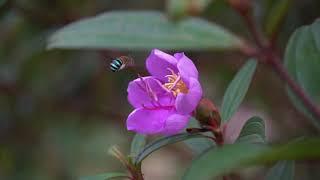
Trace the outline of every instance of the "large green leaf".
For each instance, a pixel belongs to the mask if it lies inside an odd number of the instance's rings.
[[[266,176],[266,180],[294,180],[294,161],[280,161],[274,165],[269,171]]]
[[[236,141],[238,143],[264,143],[266,142],[265,135],[265,125],[264,120],[258,117],[252,117],[246,122],[239,135],[239,136]]]
[[[241,42],[237,37],[218,25],[198,18],[191,18],[185,19],[176,23],[170,22],[165,15],[159,12],[147,11],[115,11],[106,13],[90,18],[84,19],[66,26],[55,33],[51,36],[48,42],[48,48],[105,48],[139,50],[143,49],[148,50],[153,48],[168,49],[226,49],[239,47]]]
[[[212,147],[216,145],[215,144],[211,139],[205,138],[192,138],[184,141],[185,144],[196,154],[200,154]],[[191,118],[188,125],[188,128],[200,128],[199,123],[193,118]],[[209,136],[211,136],[211,134],[206,134]]]
[[[320,104],[320,52],[320,20],[318,20],[311,25],[302,27],[295,31],[291,37],[288,43],[285,55],[285,64],[289,72],[292,76],[299,84],[304,90],[307,94],[315,103]],[[315,118],[303,105],[298,97],[297,97],[289,90],[288,94],[295,106],[307,116],[311,119],[313,124],[320,129],[320,120]]]
[[[130,156],[131,158],[135,158],[144,147],[146,143],[146,136],[141,134],[139,134],[137,133],[134,137],[132,141],[131,146]]]
[[[180,133],[182,134],[171,135],[173,136],[162,137],[152,142],[145,146],[145,148],[140,152],[136,158],[135,163],[138,164],[149,155],[153,152],[167,145],[182,141],[193,138],[207,138],[207,137],[201,134],[195,133]]]
[[[81,177],[80,180],[102,180],[117,179],[121,178],[122,179],[128,177],[128,175],[124,173],[114,172],[109,172],[111,173],[106,173],[94,175],[93,176]]]
[[[283,145],[279,145],[271,147],[255,144],[240,143],[225,145],[219,148],[214,148],[206,152],[193,162],[191,166],[187,171],[183,179],[186,180],[190,180],[199,179],[204,180],[219,176],[229,172],[235,169],[258,165],[262,165],[267,163],[271,163],[282,160],[300,160],[307,159],[320,158],[320,139],[305,139],[301,141],[296,141]]]
[[[234,114],[244,98],[248,89],[255,71],[257,63],[254,59],[251,59],[244,65],[236,75],[229,85],[224,95],[221,110],[221,114],[223,122],[227,122],[233,115]]]

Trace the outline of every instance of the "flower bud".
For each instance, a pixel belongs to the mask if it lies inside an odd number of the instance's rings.
[[[216,107],[209,99],[204,98],[202,99],[201,99],[197,107],[195,115],[197,120],[199,121],[201,125],[208,125],[214,128],[218,128],[219,127],[221,122],[221,118],[218,110]]]

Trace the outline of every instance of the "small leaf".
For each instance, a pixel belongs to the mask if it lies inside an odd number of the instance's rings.
[[[320,158],[320,138],[316,139],[305,139],[298,141],[294,141],[287,144],[269,147],[257,144],[244,144],[246,143],[227,144],[222,147],[216,148],[211,149],[202,154],[199,158],[194,161],[191,166],[187,171],[183,178],[185,180],[190,180],[199,179],[204,180],[219,176],[229,172],[236,169],[258,165],[262,165],[275,162],[282,160],[299,160]]]
[[[180,133],[182,134],[177,134],[172,136],[162,137],[156,140],[145,146],[145,147],[139,154],[136,158],[135,163],[135,164],[139,164],[144,159],[153,152],[167,145],[175,143],[189,139],[194,138],[207,138],[207,137],[201,134],[195,133]]]
[[[236,141],[238,143],[264,143],[266,142],[265,135],[265,125],[264,120],[258,117],[252,117],[247,121],[241,131],[239,136]]]
[[[191,138],[193,139],[188,139],[183,142],[196,154],[200,154],[209,149],[215,146],[215,144],[212,140],[205,138]],[[193,118],[189,120],[188,128],[200,128],[200,127],[197,121]],[[206,135],[210,136],[210,134],[208,134]]]
[[[304,26],[296,30],[291,37],[289,41],[286,49],[285,58],[285,65],[291,75],[298,83],[312,100],[319,105],[320,103],[320,64],[320,20],[318,20],[312,24],[308,26]],[[299,98],[288,89],[288,94],[294,105],[310,119],[314,126],[320,129],[320,120],[313,116],[311,112],[306,108],[304,106]]]
[[[251,59],[244,65],[236,75],[232,81],[229,85],[224,95],[221,110],[221,114],[223,122],[227,122],[233,115],[234,114],[244,98],[248,89],[255,71],[257,63],[254,59]]]
[[[146,136],[141,134],[139,134],[137,133],[134,137],[132,141],[131,146],[130,156],[131,158],[135,158],[144,147],[146,143]]]
[[[266,31],[267,35],[271,36],[274,32],[277,32],[280,28],[281,24],[283,21],[287,13],[291,3],[292,3],[292,0],[278,0],[274,2],[272,7],[270,11],[267,16],[266,21]]]
[[[292,161],[281,161],[277,163],[269,170],[269,171],[266,176],[266,180],[294,180],[294,162]]]
[[[198,18],[191,18],[185,19],[176,23],[170,22],[164,14],[158,12],[148,11],[115,11],[106,13],[90,18],[84,19],[66,26],[55,33],[50,38],[48,44],[48,48],[90,48],[99,49],[104,48],[139,50],[149,50],[154,48],[165,49],[178,49],[182,50],[193,49],[231,49],[238,48],[242,43],[237,37],[218,25]]]
[[[80,180],[106,180],[120,178],[124,178],[128,177],[128,175],[124,173],[116,172],[111,172],[109,173],[104,173],[91,176],[83,177],[80,178]]]

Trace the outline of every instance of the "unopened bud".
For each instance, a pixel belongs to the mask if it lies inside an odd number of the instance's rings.
[[[196,110],[196,119],[203,125],[208,125],[212,127],[217,128],[219,127],[221,122],[221,118],[218,110],[214,104],[209,99],[203,98],[199,103]]]
[[[248,14],[251,10],[252,6],[252,0],[227,0],[231,7],[238,11],[240,14],[244,15]]]

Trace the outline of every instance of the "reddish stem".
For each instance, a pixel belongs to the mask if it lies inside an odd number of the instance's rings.
[[[271,66],[273,70],[277,73],[280,78],[281,79],[286,82],[293,92],[300,98],[302,102],[310,111],[315,118],[320,119],[320,109],[313,102],[310,98],[304,91],[302,87],[294,81],[294,80],[289,74],[287,70],[282,64],[280,58],[276,53],[276,49],[273,49],[274,45],[269,46],[270,42],[266,42],[265,38],[259,30],[257,25],[250,13],[243,14],[239,13],[241,14],[248,27],[248,28],[252,35],[256,43],[257,49],[247,44],[245,49],[241,48],[242,52],[250,56],[256,56],[262,62]],[[247,51],[248,48],[251,51]],[[275,41],[274,39],[271,41]]]

